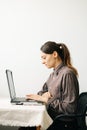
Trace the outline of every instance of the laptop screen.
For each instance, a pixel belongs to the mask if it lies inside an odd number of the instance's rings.
[[[11,100],[15,98],[16,96],[14,84],[13,79],[12,71],[8,70],[6,70],[6,75],[9,89],[9,93],[10,93]]]

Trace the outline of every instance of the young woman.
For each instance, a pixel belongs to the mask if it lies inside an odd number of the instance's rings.
[[[57,43],[50,41],[49,41],[42,45],[40,49],[41,51],[41,56],[42,62],[48,69],[53,68],[53,72],[52,72],[47,80],[44,84],[41,91],[40,91],[36,94],[32,94],[26,95],[27,99],[33,99],[35,100],[44,102],[46,105],[48,113],[53,120],[54,120],[57,115],[62,114],[70,114],[75,113],[77,105],[77,101],[79,94],[79,89],[78,78],[78,73],[76,69],[72,66],[71,60],[70,53],[66,45],[62,43]],[[47,129],[49,130],[51,129],[53,130],[53,127],[51,127]]]
[[[79,94],[79,86],[77,76],[78,78],[78,73],[76,69],[72,66],[71,60],[70,53],[66,45],[62,43],[57,43],[50,41],[49,41],[42,45],[40,49],[41,51],[41,55],[42,63],[48,68],[53,68],[53,72],[50,75],[48,79],[44,84],[41,91],[38,92],[38,94],[33,94],[27,95],[27,98],[30,99],[34,99],[38,101],[41,101],[45,103],[47,107],[47,110],[52,119],[53,119],[58,115],[62,113],[67,114],[75,113],[77,105],[77,101]]]

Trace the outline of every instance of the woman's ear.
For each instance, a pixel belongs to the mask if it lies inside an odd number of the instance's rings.
[[[55,50],[53,53],[54,58],[57,58],[58,56],[58,54]]]

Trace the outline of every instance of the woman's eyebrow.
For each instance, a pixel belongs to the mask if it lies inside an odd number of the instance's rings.
[[[41,58],[44,58],[46,56],[41,56]]]

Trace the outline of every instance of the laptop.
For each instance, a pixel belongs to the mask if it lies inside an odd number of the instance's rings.
[[[10,101],[11,103],[19,105],[28,104],[32,104],[30,105],[36,104],[34,105],[40,104],[42,103],[35,100],[27,99],[24,97],[16,97],[16,93],[14,84],[13,75],[12,71],[10,70],[6,70],[6,74],[8,85],[10,97],[11,100]]]

